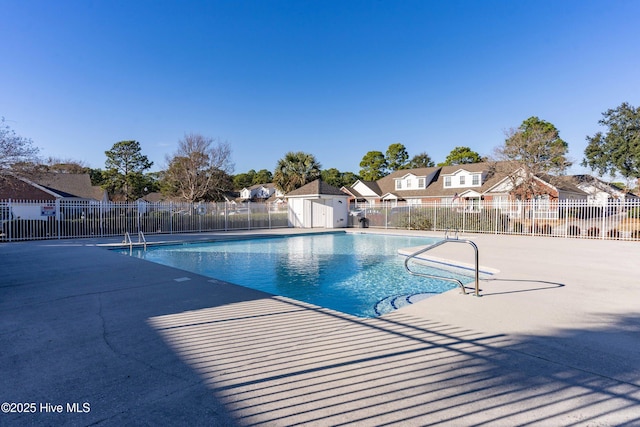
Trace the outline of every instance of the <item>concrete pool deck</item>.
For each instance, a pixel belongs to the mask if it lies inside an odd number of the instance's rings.
[[[1,275],[0,289],[0,402],[14,403],[0,414],[0,425],[175,425],[264,426],[500,425],[640,425],[640,246],[638,242],[485,235],[464,235],[479,245],[481,265],[500,270],[496,275],[481,281],[481,298],[461,294],[456,289],[375,319],[362,319],[136,259],[96,246],[121,239],[40,241],[0,244]],[[310,230],[288,230],[148,236],[149,241],[210,239],[219,236],[298,233]],[[433,251],[435,256],[470,263],[474,251],[461,245],[445,245]]]

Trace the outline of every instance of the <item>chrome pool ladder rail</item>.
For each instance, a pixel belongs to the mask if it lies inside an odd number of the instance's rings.
[[[125,232],[124,240],[123,242],[125,245],[128,244],[130,248],[130,254],[132,254],[132,249],[134,244],[131,238],[131,236],[129,232]],[[147,242],[145,237],[142,231],[138,231],[138,244],[142,244],[144,245],[144,249],[146,252],[147,246]]]
[[[144,247],[145,252],[147,248],[147,242],[145,237],[142,231],[138,231],[138,243],[143,243]]]
[[[478,248],[476,244],[469,240],[459,240],[456,235],[456,238],[446,238],[419,250],[407,256],[404,261],[405,268],[410,274],[422,277],[432,278],[458,283],[461,289],[463,294],[467,294],[464,284],[458,279],[418,272],[413,271],[409,268],[408,264],[411,259],[415,258],[419,255],[442,245],[448,243],[463,243],[471,245],[474,249],[475,255],[475,296],[479,296],[479,259]]]
[[[455,231],[455,234],[453,238],[450,238],[449,236],[449,232],[452,230],[449,228],[448,227],[445,231],[445,239],[453,239],[457,240],[459,239],[458,235],[459,231],[456,227]]]

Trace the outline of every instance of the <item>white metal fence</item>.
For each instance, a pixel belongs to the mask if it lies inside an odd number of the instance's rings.
[[[127,232],[135,234],[141,231],[146,234],[163,233],[177,233],[250,229],[280,228],[288,226],[287,205],[272,203],[247,203],[243,204],[227,203],[157,203],[135,202],[130,203],[81,201],[73,200],[29,201],[4,200],[0,202],[0,241],[8,241],[86,237],[102,237],[123,235]]]
[[[263,229],[288,227],[288,213],[286,204],[248,203],[244,204],[222,203],[153,203],[137,202],[129,203],[56,200],[52,201],[26,201],[0,200],[0,241],[9,241],[87,237],[123,236],[126,232],[136,235],[139,231],[148,234]],[[640,200],[630,200],[599,205],[581,201],[543,201],[500,201],[492,202],[478,201],[470,202],[384,205],[352,205],[349,215],[348,227],[367,227],[484,233],[530,235],[599,239],[640,240]]]
[[[384,205],[352,205],[349,218],[349,227],[360,227],[396,228],[441,231],[447,230],[465,232],[501,234],[536,235],[579,238],[629,240],[640,241],[640,199],[622,201],[613,201],[603,205],[594,204],[586,201],[566,200],[555,201],[543,200],[521,201],[502,201],[489,202],[481,200],[440,203]]]

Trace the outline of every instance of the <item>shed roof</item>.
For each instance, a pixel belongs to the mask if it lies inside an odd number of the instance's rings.
[[[308,183],[301,187],[286,194],[285,198],[286,197],[295,196],[293,197],[316,195],[323,195],[342,196],[347,197],[349,196],[340,190],[340,189],[325,182],[320,179],[318,179],[309,183]]]

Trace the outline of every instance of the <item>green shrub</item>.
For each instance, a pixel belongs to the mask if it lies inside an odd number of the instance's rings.
[[[433,230],[433,224],[430,218],[426,217],[428,216],[423,213],[419,212],[412,213],[404,212],[397,215],[395,219],[397,228],[401,228],[417,230]]]

